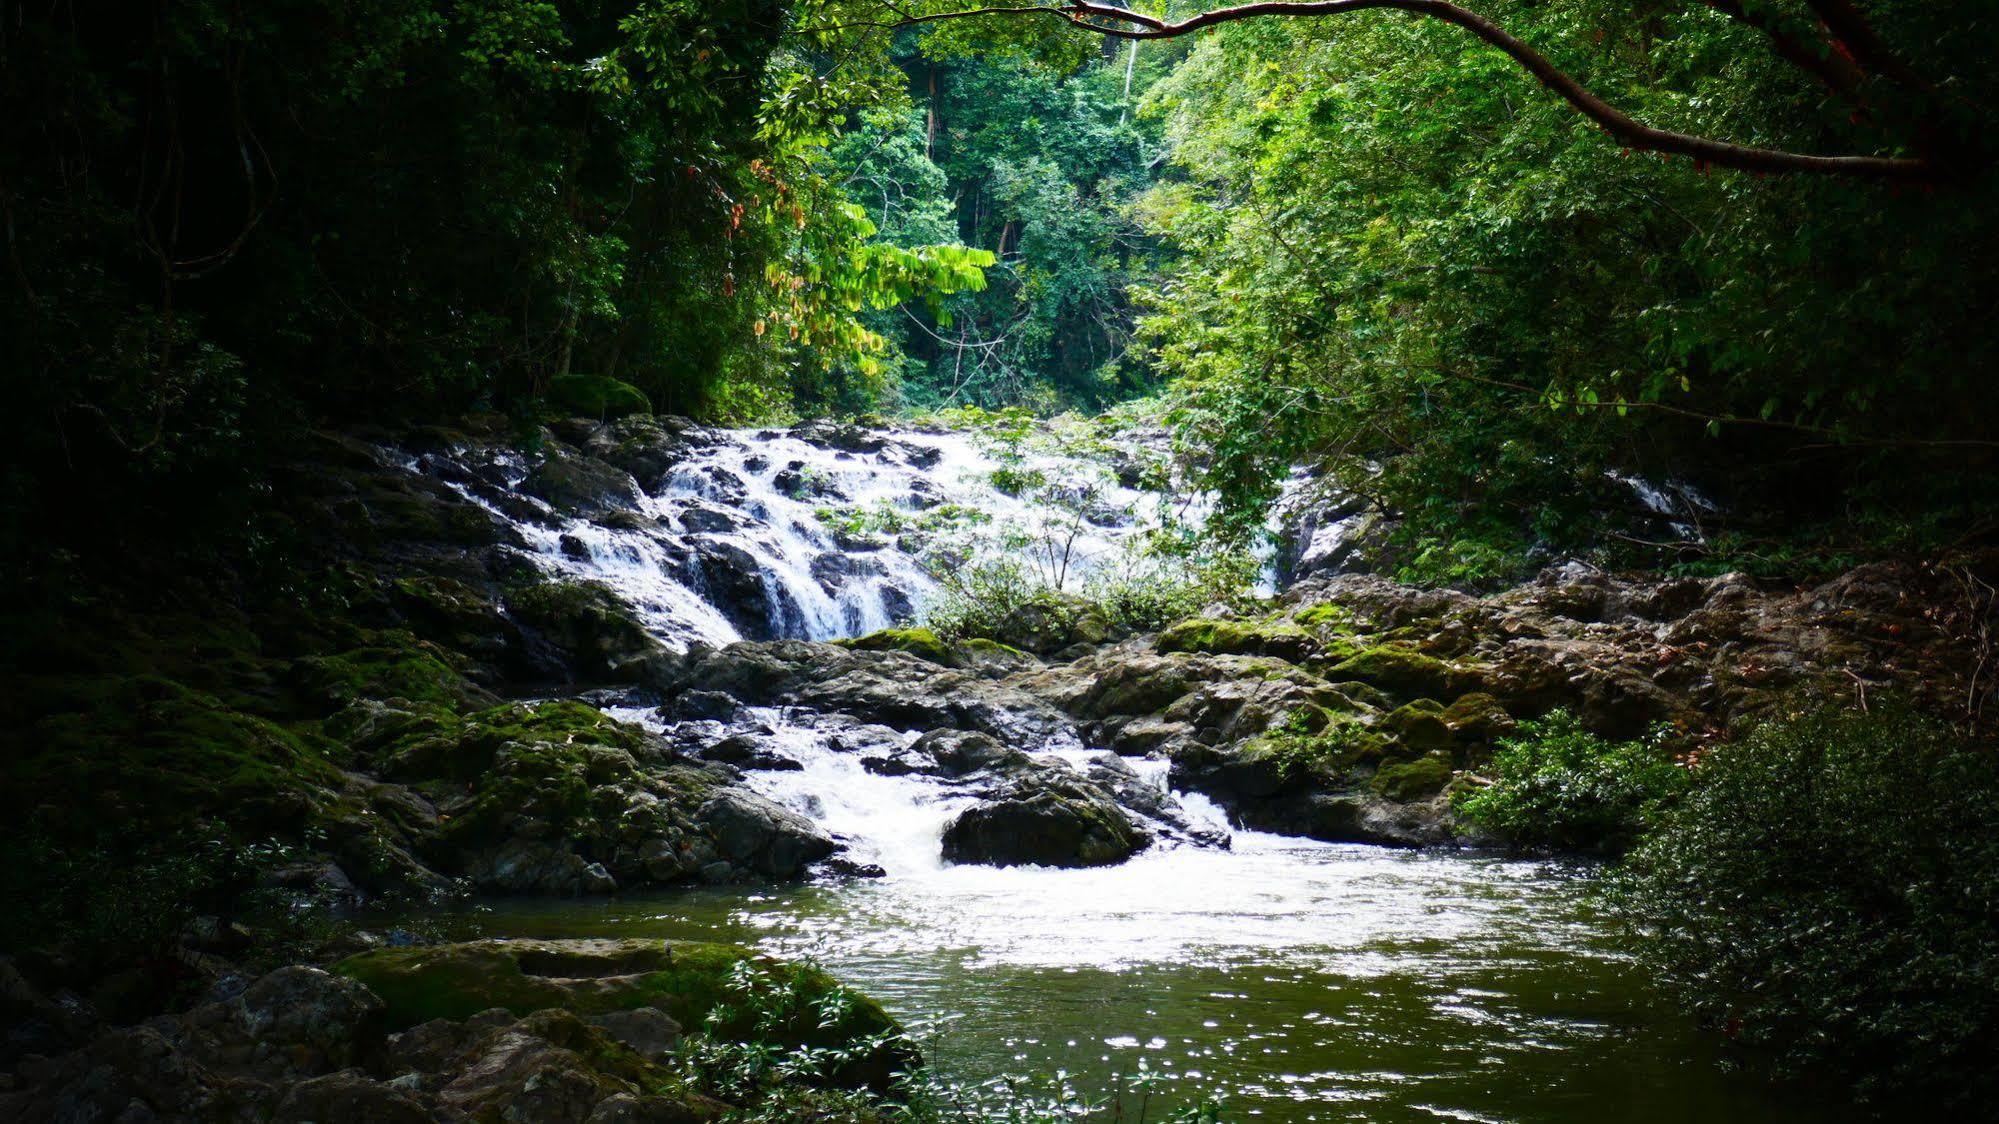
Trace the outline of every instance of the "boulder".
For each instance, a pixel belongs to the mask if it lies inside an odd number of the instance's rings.
[[[808,865],[832,854],[838,845],[812,821],[750,791],[732,788],[722,790],[701,807],[697,817],[711,830],[721,855],[738,866],[772,878],[791,878],[800,875]]]
[[[1011,782],[999,795],[986,799],[959,814],[944,830],[942,856],[949,862],[1000,866],[1029,865],[1080,867],[1112,865],[1123,861],[1150,844],[1150,834],[1133,822],[1106,790],[1065,768],[1048,768]]]
[[[549,442],[539,461],[532,467],[520,486],[523,491],[542,499],[558,509],[572,514],[588,516],[636,506],[641,500],[639,487],[628,473],[597,460],[582,455],[559,443]]]

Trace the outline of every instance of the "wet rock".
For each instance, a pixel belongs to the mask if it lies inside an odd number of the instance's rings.
[[[725,534],[737,531],[740,527],[740,521],[737,515],[725,509],[708,504],[696,502],[684,507],[678,515],[682,530],[688,533],[716,533]]]
[[[720,853],[737,865],[770,877],[787,878],[799,875],[808,865],[832,854],[837,844],[809,819],[744,789],[723,790],[700,809],[699,818],[712,830]]]
[[[1087,774],[1089,779],[1109,791],[1120,805],[1154,822],[1171,837],[1199,846],[1227,848],[1230,844],[1229,832],[1208,826],[1195,824],[1171,793],[1141,777],[1134,768],[1115,754],[1107,753],[1092,758]]]
[[[801,762],[768,748],[761,739],[749,734],[738,734],[723,739],[703,749],[700,754],[704,760],[721,762],[748,771],[797,771],[803,768]]]
[[[744,637],[764,640],[774,635],[774,623],[801,615],[788,593],[767,574],[761,562],[743,546],[726,539],[697,535],[686,540],[697,565],[701,584],[716,607],[722,610]]]
[[[507,606],[514,616],[556,649],[575,680],[586,681],[659,682],[678,659],[646,630],[630,607],[610,587],[594,582],[550,582],[519,588],[508,595]]]
[[[559,509],[581,515],[600,515],[614,510],[635,508],[641,498],[638,486],[629,474],[595,459],[583,456],[559,444],[551,443],[520,485],[522,490],[544,500]]]
[[[1150,843],[1150,835],[1131,820],[1104,789],[1063,768],[1049,768],[1013,780],[1002,792],[960,813],[944,830],[942,854],[946,861],[1000,866],[1029,865],[1080,867],[1109,865],[1124,861]]]
[[[866,454],[878,453],[888,445],[888,438],[877,431],[860,426],[822,419],[805,422],[792,428],[791,435],[803,441],[829,449]]]
[[[658,491],[673,468],[701,445],[689,422],[681,418],[625,417],[595,428],[581,445],[585,453],[628,474],[648,491]]]

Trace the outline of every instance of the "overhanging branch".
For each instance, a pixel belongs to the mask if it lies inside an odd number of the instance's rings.
[[[1234,21],[1268,16],[1323,17],[1380,9],[1404,11],[1449,23],[1465,30],[1500,51],[1626,148],[1687,157],[1701,164],[1764,173],[1833,175],[1894,181],[1937,181],[1953,170],[1926,156],[1824,155],[1734,143],[1646,125],[1601,98],[1530,45],[1481,14],[1446,0],[1264,0],[1208,11],[1174,21],[1091,0],[1070,0],[1062,4],[999,6],[914,16],[880,24],[844,25],[894,27],[987,15],[1046,14],[1098,35],[1135,40],[1175,38]],[[1835,35],[1851,30],[1852,8],[1845,0],[1815,0],[1813,7],[1823,15]],[[1857,53],[1862,66],[1887,54],[1869,32]],[[1856,77],[1839,62],[1824,64],[1829,84],[1842,84]],[[1906,73],[1898,60],[1889,64]]]

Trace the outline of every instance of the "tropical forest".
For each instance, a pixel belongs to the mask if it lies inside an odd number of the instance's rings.
[[[0,0],[0,1120],[73,1124],[1058,1124],[1846,1124],[1999,1120],[1999,134],[1999,6],[1971,0]]]

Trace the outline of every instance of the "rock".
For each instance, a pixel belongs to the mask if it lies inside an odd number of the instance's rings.
[[[999,624],[991,638],[1011,647],[1039,655],[1048,656],[1081,645],[1095,645],[1109,640],[1112,635],[1111,625],[1094,603],[1072,596],[1054,594],[1017,606]]]
[[[1087,694],[1075,709],[1084,716],[1099,717],[1114,715],[1151,715],[1163,710],[1190,692],[1194,685],[1184,663],[1173,658],[1145,655],[1118,662],[1096,677]]]
[[[1333,682],[1356,680],[1405,697],[1434,699],[1453,697],[1453,688],[1464,681],[1458,670],[1445,662],[1401,644],[1385,644],[1366,649],[1335,665],[1326,672],[1327,679]]]
[[[701,755],[704,760],[721,762],[746,770],[785,771],[800,771],[804,766],[796,760],[765,747],[760,739],[748,734],[737,734],[702,749]]]
[[[437,1117],[406,1090],[372,1078],[356,1070],[344,1070],[289,1085],[277,1106],[276,1119],[292,1121],[310,1121],[320,1124],[425,1124]]]
[[[1091,759],[1087,776],[1112,794],[1120,805],[1150,819],[1163,828],[1169,836],[1199,846],[1227,848],[1231,842],[1229,832],[1194,824],[1177,801],[1168,791],[1148,782],[1116,754],[1106,753]]]
[[[541,498],[557,508],[579,515],[595,515],[636,506],[641,500],[639,488],[629,474],[595,459],[583,456],[558,443],[548,443],[542,457],[531,469],[520,487],[523,491]]]
[[[1025,865],[1083,867],[1120,863],[1149,844],[1149,834],[1135,824],[1104,789],[1063,768],[1044,770],[1012,782],[1005,791],[962,812],[944,829],[942,856],[949,862],[1002,866]]]
[[[1157,645],[1161,652],[1196,652],[1245,655],[1267,655],[1295,662],[1303,661],[1317,652],[1319,644],[1307,630],[1296,623],[1281,619],[1259,622],[1243,622],[1217,619],[1197,618],[1174,625],[1160,634]]]
[[[832,839],[808,819],[744,789],[724,789],[700,809],[699,818],[712,830],[721,854],[739,865],[769,877],[788,878],[798,876],[808,865],[832,854],[837,846]]]
[[[686,539],[693,552],[701,583],[712,601],[746,638],[766,639],[778,634],[773,623],[792,619],[802,619],[802,614],[783,587],[771,579],[755,556],[734,541],[697,534]]]
[[[314,968],[293,966],[278,969],[253,982],[230,1006],[245,1035],[252,1040],[284,1049],[290,1065],[302,1072],[325,1072],[358,1063],[381,1038],[385,1028],[385,1007],[381,1001],[360,983]]]
[[[623,940],[491,940],[420,948],[370,951],[341,962],[333,971],[364,984],[384,1000],[390,1026],[413,1028],[396,1037],[393,1054],[434,1065],[470,1036],[453,1024],[478,1019],[499,1034],[516,1033],[493,1009],[520,1016],[557,1011],[594,1035],[602,1035],[643,1056],[650,1049],[664,1050],[680,1027],[703,1026],[727,1041],[757,1030],[747,1020],[709,1022],[709,1013],[731,996],[730,978],[745,969],[760,987],[793,989],[803,1009],[835,1010],[823,1001],[839,996],[839,1014],[793,1020],[777,1032],[777,1045],[833,1047],[862,1037],[895,1033],[899,1027],[875,1003],[845,990],[818,969],[782,962],[727,945],[627,939]],[[892,1040],[837,1075],[854,1083],[880,1080],[913,1058],[906,1045]],[[513,1043],[497,1058],[490,1042],[481,1052],[491,1061],[511,1066],[509,1058],[532,1043]],[[583,1032],[559,1022],[560,1038],[577,1038]]]
[[[565,661],[573,678],[585,681],[658,682],[678,660],[640,624],[636,614],[610,587],[594,582],[550,582],[517,589],[507,596],[507,607],[513,615],[567,655]]]
[[[595,428],[582,444],[583,452],[628,474],[650,493],[662,487],[669,472],[705,441],[684,418],[627,416]]]

